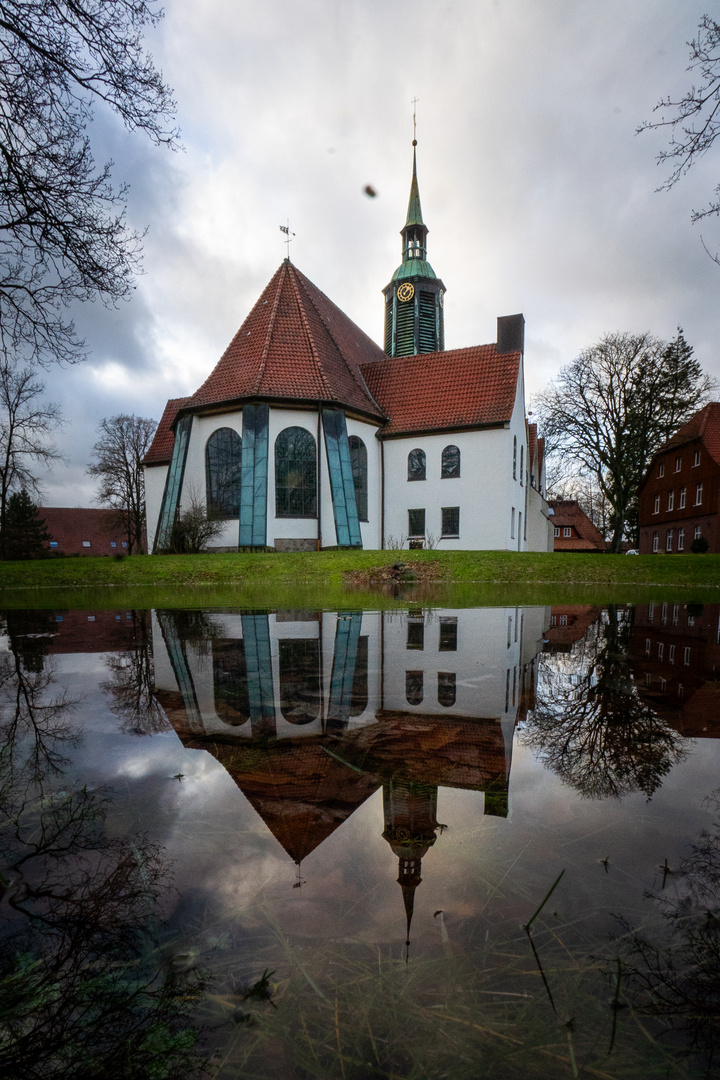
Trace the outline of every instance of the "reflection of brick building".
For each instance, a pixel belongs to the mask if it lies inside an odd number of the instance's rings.
[[[19,644],[25,643],[43,647],[42,651],[49,654],[88,653],[101,653],[128,649],[133,647],[136,633],[137,620],[143,617],[142,613],[130,611],[86,610],[9,610],[4,614],[8,634]]]
[[[551,607],[550,620],[550,625],[545,634],[545,651],[553,653],[570,652],[573,644],[583,638],[589,629],[599,618],[602,610],[599,606],[585,605],[561,605]]]
[[[639,547],[641,553],[689,553],[694,538],[704,537],[708,542],[710,552],[720,552],[720,533],[718,529],[718,515],[720,504],[720,402],[712,402],[698,412],[669,439],[654,456],[639,488],[639,514],[640,536]]]
[[[581,508],[576,500],[555,499],[550,501],[549,505],[553,513],[552,520],[554,539],[554,551],[565,551],[586,552],[605,551],[607,547],[606,542],[599,531]]]
[[[630,652],[635,680],[642,696],[665,720],[686,737],[720,738],[720,605],[663,603],[636,606]]]

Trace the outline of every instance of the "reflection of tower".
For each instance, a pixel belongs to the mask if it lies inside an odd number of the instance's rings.
[[[409,946],[410,928],[413,912],[415,890],[421,882],[421,861],[436,839],[437,819],[437,787],[424,784],[390,779],[383,787],[384,830],[383,835],[400,862],[398,881],[402,890],[407,922],[406,946]]]

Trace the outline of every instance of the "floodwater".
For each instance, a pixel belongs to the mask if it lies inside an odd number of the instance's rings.
[[[562,1077],[720,1077],[720,605],[668,603],[631,607],[580,606],[440,609],[418,605],[390,611],[7,611],[0,642],[0,1075],[15,1078],[191,1078],[459,1080]]]

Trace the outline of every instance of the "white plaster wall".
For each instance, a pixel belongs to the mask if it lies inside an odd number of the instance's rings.
[[[523,608],[486,608],[453,610],[434,609],[424,611],[424,649],[407,648],[408,612],[386,612],[384,616],[384,708],[422,714],[444,714],[480,718],[515,718],[519,704],[522,661]],[[456,703],[446,708],[437,702],[437,672],[456,672]],[[439,651],[440,618],[457,617],[457,651]],[[420,705],[410,705],[406,698],[405,671],[423,671],[424,697]],[[510,692],[506,711],[507,670],[510,670]],[[515,684],[515,698],[513,703],[513,673]]]
[[[503,549],[510,546],[510,480],[512,473],[512,435],[509,427],[481,431],[453,433],[385,440],[385,547],[389,546],[390,538],[406,537],[404,547],[408,546],[408,509],[423,508],[426,512],[426,533],[436,536],[438,549]],[[442,449],[449,445],[458,445],[461,455],[460,478],[440,479]],[[460,534],[458,539],[441,538],[441,507],[460,506]],[[413,448],[421,448],[426,453],[426,481],[407,481],[407,457]]]
[[[527,550],[542,552],[553,551],[554,542],[552,521],[548,516],[549,506],[541,494],[535,488],[528,488],[528,529]]]
[[[152,553],[158,523],[163,493],[169,465],[144,466],[146,507],[146,523],[148,551]]]

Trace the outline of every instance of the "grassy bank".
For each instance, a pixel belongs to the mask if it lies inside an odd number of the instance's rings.
[[[294,606],[393,605],[410,599],[460,606],[493,603],[570,603],[651,600],[662,595],[709,601],[720,595],[720,556],[629,556],[519,553],[509,552],[421,552],[330,551],[317,553],[252,553],[187,556],[133,556],[119,561],[109,558],[74,558],[0,564],[0,595],[4,606],[156,606],[201,605]],[[406,570],[393,575],[392,566],[402,561]]]

